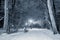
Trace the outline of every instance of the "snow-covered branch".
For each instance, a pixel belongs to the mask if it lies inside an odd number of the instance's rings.
[[[0,21],[3,20],[4,17],[2,17],[1,19],[0,17]]]

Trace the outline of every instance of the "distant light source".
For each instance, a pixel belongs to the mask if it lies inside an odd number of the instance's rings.
[[[29,26],[36,23],[35,22],[33,19],[32,19],[28,19],[26,23],[24,24]]]
[[[29,23],[33,23],[35,21],[33,19],[29,19],[28,21]]]

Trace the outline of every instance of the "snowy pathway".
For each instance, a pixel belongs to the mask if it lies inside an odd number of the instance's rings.
[[[25,33],[23,32],[19,32],[11,34],[7,34],[5,33],[0,36],[0,40],[60,40],[60,35],[56,34],[58,35],[53,35],[53,32],[49,30],[45,29],[38,29],[40,30],[36,29],[30,30],[29,28],[29,32]]]

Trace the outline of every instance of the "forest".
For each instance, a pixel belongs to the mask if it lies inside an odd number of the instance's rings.
[[[24,0],[8,0],[8,1],[1,0],[0,4],[2,8],[0,8],[1,10],[3,10],[2,13],[0,13],[1,14],[0,19],[1,21],[0,21],[0,25],[5,27],[7,30],[10,31],[10,28],[12,30],[13,29],[17,31],[19,28],[24,28],[27,25],[27,28],[33,27],[32,28],[47,28],[47,29],[52,29],[56,31],[55,29],[57,29],[60,30],[59,28],[59,25],[58,25],[56,20],[57,20],[56,17],[57,15],[53,13],[56,13],[57,7],[55,6],[55,1],[50,2],[53,4],[51,6],[52,6],[52,9],[51,9],[53,12],[52,12],[54,15],[51,16],[51,14],[50,11],[48,10],[49,9],[49,4],[47,4],[47,0],[26,0],[24,1]],[[55,21],[56,21],[56,23],[58,27],[57,28],[53,26],[57,26],[55,25]],[[4,6],[4,3],[5,3],[5,6]],[[54,21],[54,18],[55,18],[55,21]],[[5,13],[7,14],[5,15]],[[33,23],[31,24],[31,22]],[[6,8],[4,9],[4,8]],[[4,10],[6,10],[4,11]],[[53,17],[53,16],[55,16]],[[6,20],[4,21],[4,20]],[[7,26],[9,26],[7,27]],[[53,5],[54,4],[54,5]],[[3,5],[3,6],[2,5]],[[5,15],[5,16],[4,16]],[[1,20],[2,19],[2,20]],[[30,23],[29,22],[30,22]],[[33,25],[32,24],[33,24]],[[48,27],[49,26],[49,27]],[[1,27],[2,28],[2,27]]]

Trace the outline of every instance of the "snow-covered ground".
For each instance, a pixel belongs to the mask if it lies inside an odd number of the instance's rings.
[[[54,35],[52,31],[51,30],[43,29],[37,29],[33,28],[35,29],[29,29],[29,31],[25,33],[21,31],[16,33],[8,34],[4,33],[0,35],[0,40],[60,40],[60,35],[58,34]]]

